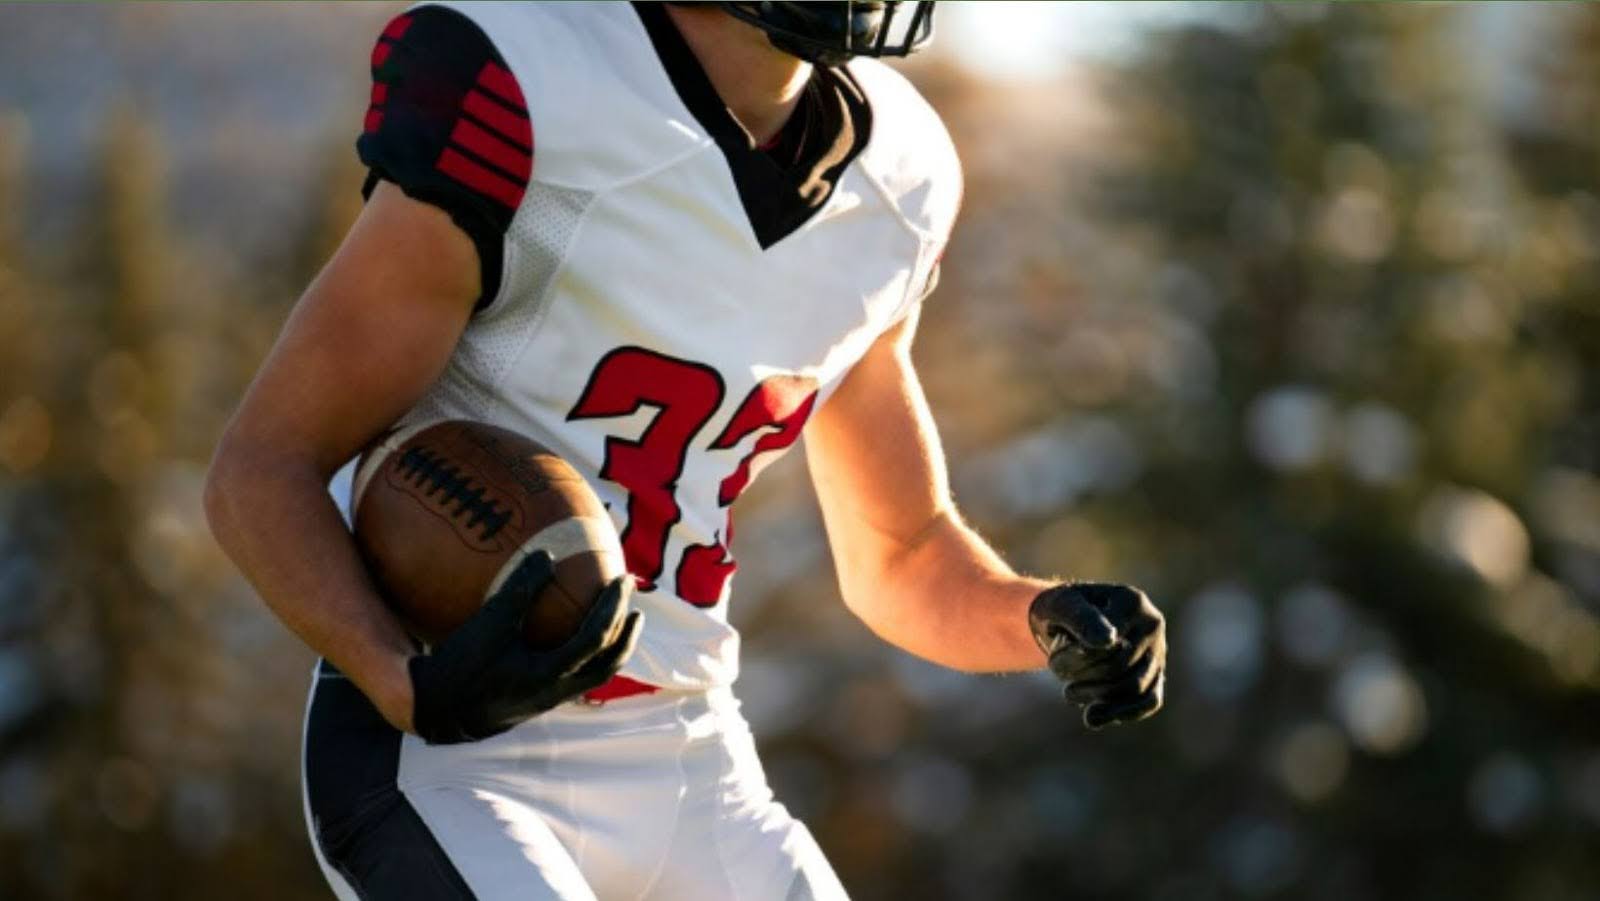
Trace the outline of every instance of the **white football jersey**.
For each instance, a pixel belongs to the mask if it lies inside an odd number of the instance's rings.
[[[504,207],[503,228],[476,227],[487,292],[442,376],[402,422],[412,426],[454,417],[486,421],[524,433],[560,454],[589,479],[615,521],[647,624],[624,675],[670,689],[698,689],[730,684],[737,674],[738,636],[727,620],[733,561],[730,505],[752,478],[800,438],[804,425],[876,339],[918,303],[933,279],[961,197],[960,166],[940,119],[903,77],[875,60],[857,60],[835,75],[862,96],[868,109],[854,121],[865,133],[820,206],[763,218],[766,193],[746,135],[730,133],[728,112],[706,98],[704,73],[684,71],[682,39],[660,30],[666,14],[621,3],[472,3],[445,3],[487,35],[497,59],[477,66],[446,145],[428,164]],[[375,87],[364,140],[376,143],[406,115],[395,96],[420,84],[402,73]],[[393,178],[378,153],[362,146],[376,177]],[[380,46],[373,71],[400,65]],[[432,200],[431,190],[399,182],[413,196]]]

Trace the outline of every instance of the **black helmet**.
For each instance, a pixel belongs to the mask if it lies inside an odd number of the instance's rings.
[[[929,0],[825,0],[821,2],[721,2],[721,6],[732,15],[764,30],[774,46],[807,61],[838,66],[854,56],[905,56],[927,44],[932,36],[933,1]],[[900,7],[913,7],[907,15]]]

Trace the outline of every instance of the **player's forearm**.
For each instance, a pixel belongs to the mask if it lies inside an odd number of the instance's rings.
[[[352,679],[400,727],[408,726],[410,685],[405,662],[414,652],[411,641],[371,584],[350,537],[326,489],[326,476],[309,462],[269,453],[249,453],[230,448],[225,440],[208,475],[205,500],[207,516],[216,539],[257,590],[268,606],[293,632]]]
[[[1003,672],[1040,668],[1046,660],[1029,632],[1027,612],[1030,602],[1051,583],[1018,575],[976,534],[953,513],[941,513],[911,540],[880,549],[875,560],[856,559],[842,578],[847,604],[874,632],[902,649],[941,665],[970,672]]]

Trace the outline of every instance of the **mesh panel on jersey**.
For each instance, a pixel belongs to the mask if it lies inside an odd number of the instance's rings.
[[[471,321],[446,371],[405,419],[409,421],[455,418],[488,419],[500,383],[527,343],[549,305],[549,291],[575,240],[583,218],[595,196],[593,192],[554,187],[536,181],[531,184],[507,235],[505,280],[499,298]]]
[[[594,193],[536,183],[530,186],[523,207],[513,221],[509,234],[509,248],[513,261],[504,293],[486,313],[483,329],[475,342],[487,366],[501,374],[529,337],[529,327],[536,323],[548,306],[547,294],[576,237],[582,219],[594,197]]]

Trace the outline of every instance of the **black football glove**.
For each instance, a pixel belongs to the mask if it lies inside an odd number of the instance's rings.
[[[633,650],[639,631],[642,613],[627,612],[632,580],[625,575],[608,584],[572,638],[555,649],[543,652],[532,649],[522,638],[522,619],[554,574],[551,556],[541,551],[528,556],[476,613],[428,654],[412,657],[408,664],[414,692],[413,729],[431,745],[474,741],[493,736],[598,686],[612,677]]]
[[[1166,656],[1165,620],[1160,612],[1142,592],[1130,586],[1102,583],[1065,583],[1041,593],[1030,605],[1029,618],[1034,638],[1048,657],[1050,670],[1063,682],[1065,699],[1082,706],[1085,726],[1097,730],[1110,724],[1133,722],[1151,716],[1162,706]]]

